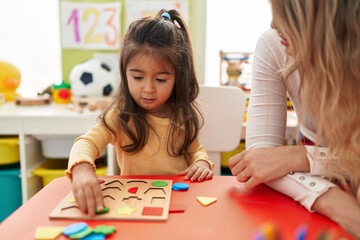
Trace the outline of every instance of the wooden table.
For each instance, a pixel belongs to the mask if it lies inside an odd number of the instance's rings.
[[[174,182],[187,182],[191,187],[186,191],[172,191],[171,204],[185,204],[186,210],[182,213],[170,213],[167,221],[163,222],[133,221],[101,221],[89,220],[85,221],[92,227],[103,224],[116,226],[116,233],[105,239],[124,239],[129,240],[154,239],[158,240],[165,239],[185,239],[189,240],[196,239],[216,240],[221,239],[252,239],[252,235],[263,224],[269,222],[276,225],[282,239],[294,239],[294,233],[299,226],[304,224],[308,226],[308,239],[316,239],[323,230],[332,230],[337,236],[352,239],[339,225],[316,213],[310,213],[298,203],[264,185],[259,186],[251,190],[247,190],[232,176],[216,176],[211,180],[200,183],[192,183],[184,180],[182,176],[102,176],[102,178],[170,179]],[[0,224],[0,238],[9,240],[16,239],[26,240],[34,238],[37,226],[66,226],[80,221],[72,220],[49,220],[49,214],[57,205],[71,190],[71,183],[66,177],[60,177],[51,182]],[[197,196],[217,197],[217,201],[205,207],[195,200]],[[68,239],[62,235],[57,239]]]

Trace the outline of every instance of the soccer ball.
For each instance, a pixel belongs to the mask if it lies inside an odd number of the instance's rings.
[[[96,59],[91,59],[75,66],[74,66],[69,75],[69,79],[71,86],[71,91],[73,96],[82,97],[98,97],[109,96],[113,93],[115,89],[116,77],[115,72],[107,65]]]

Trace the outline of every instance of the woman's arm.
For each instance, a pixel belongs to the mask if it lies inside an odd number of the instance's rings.
[[[306,148],[302,146],[283,146],[285,141],[286,119],[287,115],[286,100],[286,92],[291,93],[293,103],[295,107],[298,106],[297,90],[299,82],[298,75],[292,75],[285,85],[283,71],[286,67],[287,61],[287,57],[280,42],[275,30],[269,30],[262,35],[257,44],[254,57],[253,70],[253,76],[247,122],[246,141],[247,150],[242,153],[245,156],[235,157],[232,159],[230,164],[233,170],[233,174],[237,176],[239,180],[244,182],[249,180],[250,187],[262,182],[268,182],[269,186],[291,197],[303,205],[310,211],[313,203],[319,196],[329,189],[331,183],[319,177],[313,177],[303,173],[299,176],[288,175],[288,173],[294,171],[309,172],[311,169],[311,165],[308,159],[308,153]],[[300,179],[309,179],[314,182],[316,187],[308,186],[307,182]],[[247,169],[247,163],[241,161],[246,158],[249,165],[251,161],[250,170]],[[251,180],[251,174],[255,174],[255,178]],[[264,166],[268,166],[265,173]],[[270,184],[269,180],[273,180]]]
[[[246,148],[272,147],[284,145],[285,137],[287,114],[287,92],[283,74],[281,71],[286,65],[286,56],[279,41],[275,30],[267,30],[260,38],[257,44],[254,56],[252,74],[251,93],[247,115],[246,132]]]
[[[299,202],[310,211],[316,211],[338,223],[347,231],[355,237],[360,239],[360,207],[355,198],[328,181],[314,175],[321,175],[325,173],[324,163],[327,153],[327,148],[316,148],[312,146],[283,146],[284,142],[286,125],[286,103],[285,96],[286,90],[293,96],[292,100],[295,107],[298,106],[297,92],[296,85],[298,80],[294,77],[289,79],[286,85],[280,72],[286,67],[286,58],[281,54],[282,48],[271,29],[260,38],[255,53],[253,71],[253,79],[248,116],[246,138],[247,150],[241,153],[242,155],[233,157],[229,164],[234,175],[237,175],[238,180],[244,182],[249,181],[248,185],[251,187],[261,182],[266,182],[267,185]],[[311,119],[306,119],[307,123],[311,126]],[[253,173],[255,176],[252,182],[251,178]]]
[[[330,188],[329,190],[317,198],[312,207],[316,211],[328,217],[342,226],[343,228],[357,239],[360,239],[360,207],[354,196],[347,193],[338,188]]]
[[[241,182],[245,182],[245,187],[252,188],[259,184],[268,182],[282,177],[286,175],[290,172],[308,172],[310,168],[307,160],[306,149],[304,146],[280,146],[282,147],[259,148],[245,150],[229,159],[229,166],[233,175],[237,176],[237,180]]]

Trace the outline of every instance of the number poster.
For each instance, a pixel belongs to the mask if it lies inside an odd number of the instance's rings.
[[[88,49],[111,50],[115,50],[119,48],[120,44],[121,22],[120,23],[121,6],[121,2],[97,3],[73,2],[68,2],[62,1],[60,6],[61,8],[61,24],[62,48],[75,49]]]

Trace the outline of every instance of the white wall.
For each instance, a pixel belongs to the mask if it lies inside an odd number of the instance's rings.
[[[22,81],[18,90],[23,96],[35,96],[37,92],[42,90],[53,83],[57,84],[61,82],[61,59],[60,44],[59,21],[58,0],[1,0],[0,5],[0,60],[8,62],[14,65],[20,69]]]
[[[37,92],[54,83],[59,84],[61,80],[61,62],[58,0],[1,0],[0,5],[0,60],[10,62],[20,69],[22,76],[22,82],[18,91],[24,96],[35,96]],[[206,58],[205,69],[205,85],[217,85],[219,81],[219,50],[230,51],[254,51],[255,45],[258,38],[270,25],[271,17],[269,2],[265,0],[207,0]]]
[[[207,0],[207,16],[206,39],[205,72],[205,85],[220,85],[220,58],[219,51],[221,50],[231,52],[254,52],[257,40],[263,32],[267,30],[270,26],[271,20],[271,9],[269,1],[265,0]]]

